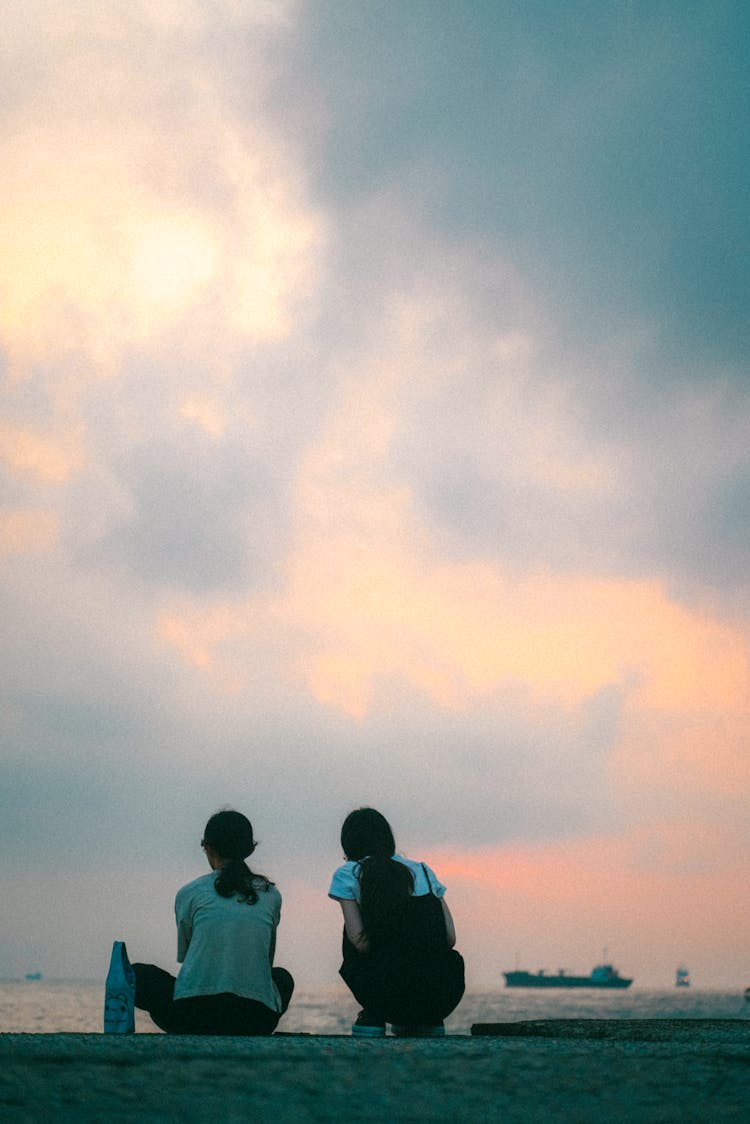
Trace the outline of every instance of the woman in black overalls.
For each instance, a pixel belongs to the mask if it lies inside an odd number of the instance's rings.
[[[396,854],[393,834],[387,820],[373,808],[361,808],[348,815],[341,830],[341,842],[347,861],[334,874],[328,895],[340,903],[344,917],[343,960],[340,973],[362,1008],[351,1032],[358,1037],[383,1037],[387,1022],[395,1035],[436,1036],[444,1034],[443,1019],[454,1010],[464,993],[464,962],[455,948],[455,928],[444,897],[445,889],[428,866]]]

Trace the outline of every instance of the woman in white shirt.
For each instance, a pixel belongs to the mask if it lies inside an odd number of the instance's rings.
[[[464,992],[464,962],[454,947],[456,939],[454,923],[444,897],[446,889],[427,865],[396,854],[394,837],[388,821],[374,808],[361,808],[348,814],[341,829],[341,842],[347,861],[334,872],[328,895],[340,903],[344,919],[343,960],[340,973],[362,1008],[351,1030],[356,1037],[382,1037],[389,1022],[395,1035],[436,1036],[444,1034],[443,1020],[456,1007]]]
[[[281,896],[272,881],[251,871],[245,861],[256,848],[250,821],[238,811],[220,811],[208,820],[201,843],[211,870],[178,890],[175,902],[178,942],[177,960],[182,966],[177,978],[153,965],[133,964],[136,979],[135,1006],[148,1011],[155,1023],[168,1033],[223,1035],[271,1035],[289,1003],[295,983],[287,970],[273,967],[277,926],[280,920]]]

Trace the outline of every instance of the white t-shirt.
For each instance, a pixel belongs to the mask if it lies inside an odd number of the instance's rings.
[[[361,864],[357,861],[348,861],[334,872],[328,894],[334,900],[360,900],[360,876]],[[423,896],[431,892],[437,897],[442,898],[446,892],[446,887],[440,883],[432,870],[426,865],[407,858],[395,853],[392,858],[408,867],[412,873],[414,880],[414,896]]]
[[[281,1011],[280,996],[271,976],[276,932],[281,910],[281,895],[273,885],[264,891],[262,879],[256,885],[258,900],[250,905],[237,896],[223,898],[215,889],[216,872],[209,872],[181,888],[176,895],[175,906],[178,942],[177,959],[182,965],[175,984],[174,999],[181,999],[196,996],[229,993],[258,1001],[274,1011]]]

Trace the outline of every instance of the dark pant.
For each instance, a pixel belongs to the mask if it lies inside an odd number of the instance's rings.
[[[356,999],[367,1013],[391,1024],[407,1026],[427,1026],[438,1025],[456,1008],[464,993],[464,960],[457,951],[451,950],[438,957],[404,963],[400,958],[386,955],[348,954],[341,967],[340,974]]]
[[[147,1011],[158,1027],[168,1033],[202,1035],[271,1035],[289,1004],[294,987],[294,979],[285,968],[272,968],[272,977],[280,993],[282,1008],[280,1012],[272,1010],[260,1002],[229,993],[174,999],[175,976],[153,965],[136,963],[132,965],[136,978],[135,1006]]]

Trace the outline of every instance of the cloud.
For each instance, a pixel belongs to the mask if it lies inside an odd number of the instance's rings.
[[[196,3],[177,34],[172,19],[140,8],[103,19],[81,4],[68,8],[64,19],[42,4],[36,57],[45,59],[13,111],[3,117],[6,152],[0,211],[5,252],[0,335],[14,373],[27,376],[32,366],[67,355],[94,375],[116,373],[130,348],[164,344],[178,332],[185,346],[234,353],[241,341],[270,341],[288,334],[293,318],[309,299],[321,240],[320,220],[302,201],[282,149],[264,128],[257,112],[250,121],[228,102],[204,40],[208,11]],[[230,4],[215,14],[240,30],[258,26],[262,8],[251,8],[244,16]],[[18,57],[25,49],[23,39],[9,50]]]
[[[50,436],[32,429],[0,423],[1,456],[14,476],[30,474],[47,483],[64,483],[83,466],[80,430]]]
[[[741,383],[748,342],[744,313],[746,242],[741,182],[748,168],[743,49],[748,17],[736,6],[721,11],[669,3],[647,11],[602,10],[585,3],[509,10],[483,4],[468,20],[462,3],[444,3],[438,21],[427,7],[385,10],[378,4],[359,5],[342,24],[337,4],[305,5],[294,64],[303,68],[333,110],[322,158],[316,164],[325,194],[336,203],[387,189],[393,183],[406,184],[415,208],[452,237],[472,238],[523,258],[536,287],[584,326],[587,339],[606,339],[627,324],[649,324],[660,333],[670,354],[682,363],[721,356]]]
[[[416,411],[431,398],[446,404],[446,387],[467,371],[452,352],[439,363],[426,361],[409,315],[400,318],[393,343],[341,378],[339,398],[317,445],[311,446],[300,464],[294,499],[293,536],[286,562],[285,585],[267,606],[257,600],[247,612],[254,628],[263,616],[289,628],[306,650],[307,681],[319,699],[359,716],[366,713],[376,680],[400,677],[444,707],[457,706],[510,682],[533,694],[575,706],[609,685],[630,684],[629,693],[644,706],[666,709],[726,708],[748,678],[743,629],[712,620],[707,613],[679,605],[664,583],[593,572],[582,549],[578,567],[570,573],[570,560],[550,554],[548,566],[540,566],[534,552],[521,552],[527,566],[521,572],[517,543],[500,539],[486,557],[446,560],[440,533],[394,466],[416,427]],[[454,442],[471,442],[474,453],[496,467],[509,460],[519,487],[547,488],[555,463],[539,434],[549,434],[569,472],[557,476],[551,495],[568,497],[572,505],[615,488],[616,466],[614,456],[590,473],[575,443],[562,444],[569,401],[561,391],[549,393],[546,419],[535,410],[528,426],[515,398],[525,387],[500,375],[489,391],[502,402],[507,397],[519,428],[510,438],[530,455],[519,468],[503,446],[492,457],[489,431],[485,445],[477,444],[477,430],[456,424]],[[226,620],[230,635],[236,635],[244,613],[241,604],[208,614],[207,621]],[[473,417],[487,401],[481,386],[469,396]],[[457,423],[461,414],[445,408],[437,416]],[[197,631],[200,612],[190,611]],[[222,637],[210,626],[217,647]]]
[[[279,135],[268,130],[260,109],[264,47],[287,23],[286,5],[244,7],[195,3],[151,10],[141,5],[104,17],[85,3],[68,7],[64,15],[37,4],[39,39],[29,44],[29,13],[13,9],[6,32],[6,54],[15,68],[30,50],[35,63],[0,122],[7,154],[0,194],[0,228],[6,250],[0,280],[0,340],[10,373],[4,391],[3,457],[12,474],[29,482],[19,498],[56,506],[65,525],[76,527],[80,558],[105,557],[120,548],[146,580],[215,584],[241,567],[244,532],[234,530],[237,546],[233,559],[221,543],[239,523],[245,482],[227,465],[226,480],[195,491],[194,449],[184,423],[190,420],[215,440],[227,433],[227,413],[233,415],[235,452],[244,422],[259,446],[247,486],[251,491],[268,486],[268,507],[278,494],[262,464],[265,424],[282,455],[284,444],[267,404],[280,387],[262,385],[277,359],[265,360],[262,377],[247,372],[249,349],[279,346],[313,310],[325,236],[321,215],[312,209]],[[219,62],[228,37],[246,35],[245,67],[256,64],[250,98],[239,103]],[[269,518],[249,513],[256,543],[272,533]],[[78,487],[49,497],[42,485],[70,483],[77,475]],[[220,514],[226,487],[238,488],[236,502]],[[185,563],[186,546],[193,537],[204,545]],[[164,470],[149,476],[161,442]]]
[[[730,928],[747,799],[748,663],[746,503],[750,413],[733,310],[740,287],[725,248],[742,194],[725,173],[741,132],[729,15],[686,13],[539,13],[447,4],[436,19],[428,8],[183,1],[113,10],[82,2],[61,7],[40,2],[8,8],[2,47],[7,82],[0,119],[5,156],[0,195],[0,283],[2,552],[4,854],[38,872],[54,867],[60,910],[82,853],[96,852],[101,874],[66,921],[66,956],[81,929],[98,933],[102,882],[137,914],[141,877],[148,884],[137,939],[173,949],[145,913],[194,873],[195,845],[204,817],[227,802],[250,810],[264,843],[264,867],[289,888],[285,910],[294,956],[309,929],[332,941],[336,924],[311,920],[338,857],[338,825],[353,805],[382,806],[407,850],[445,866],[470,958],[496,983],[499,960],[523,948],[541,963],[558,954],[582,969],[622,933],[621,966],[657,983],[683,954],[722,980],[741,958],[732,937],[710,952],[710,909]],[[688,925],[674,922],[692,896],[701,898]],[[82,949],[76,971],[99,971],[99,961]],[[330,952],[304,953],[313,976]],[[21,915],[27,878],[12,889]],[[711,266],[700,303],[701,259]]]
[[[0,555],[49,550],[55,546],[59,538],[60,526],[58,517],[54,512],[30,509],[22,510],[6,510],[0,510]]]

